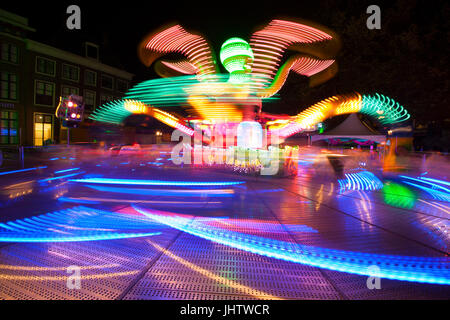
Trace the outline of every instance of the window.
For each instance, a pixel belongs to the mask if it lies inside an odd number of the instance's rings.
[[[37,80],[35,82],[35,105],[53,106],[54,102],[55,85],[56,84]]]
[[[68,96],[72,94],[77,95],[79,95],[79,88],[67,86],[62,86],[62,96]]]
[[[63,63],[62,70],[62,78],[65,79],[74,81],[78,82],[79,80],[79,68],[75,66],[64,64]]]
[[[0,98],[2,99],[13,100],[17,100],[17,87],[18,89],[17,80],[17,75],[12,73],[6,72],[1,72],[0,85]]]
[[[96,92],[88,90],[86,90],[84,91],[84,95],[85,109],[88,110],[94,110],[96,106]]]
[[[6,43],[2,43],[1,46],[1,60],[4,61],[13,63],[17,64],[18,62],[18,49],[16,45]]]
[[[51,76],[55,76],[56,71],[56,62],[42,57],[36,57],[36,73],[38,73]]]
[[[17,118],[18,120],[17,112],[9,111],[0,111],[0,144],[18,144],[18,125]]]
[[[117,80],[117,91],[124,93],[128,90],[128,83],[125,81],[121,80]]]
[[[102,88],[113,90],[113,77],[106,75],[102,75],[101,78],[101,84]]]
[[[52,138],[52,130],[53,116],[49,114],[35,114],[34,123],[34,145],[37,146],[41,146],[48,143],[49,139],[51,142]]]
[[[114,97],[109,95],[103,95],[102,93],[100,100],[100,105],[102,105],[106,103],[114,100]]]
[[[85,74],[84,81],[86,85],[95,86],[97,85],[97,73],[93,71],[89,70],[85,70]]]

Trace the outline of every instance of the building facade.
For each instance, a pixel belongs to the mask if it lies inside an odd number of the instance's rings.
[[[98,46],[91,43],[84,43],[85,56],[77,55],[30,39],[30,34],[36,31],[29,27],[27,19],[0,9],[0,74],[1,78],[0,89],[0,145],[21,145],[40,146],[51,143],[67,143],[67,129],[61,126],[60,121],[54,116],[60,97],[74,94],[82,96],[85,102],[84,120],[79,128],[71,129],[71,142],[91,142],[89,131],[90,122],[87,118],[96,107],[109,101],[121,98],[131,85],[133,74],[99,62]]]

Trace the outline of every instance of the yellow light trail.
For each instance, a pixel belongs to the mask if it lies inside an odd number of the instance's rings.
[[[249,294],[259,299],[281,300],[281,297],[274,296],[269,294],[241,284],[233,280],[222,277],[215,274],[192,263],[178,256],[166,249],[149,240],[146,241],[153,246],[158,250],[162,252],[167,256],[185,266],[192,270],[201,274],[219,283],[238,290],[245,294]]]

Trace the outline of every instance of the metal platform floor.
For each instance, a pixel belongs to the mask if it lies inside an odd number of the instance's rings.
[[[367,289],[367,276],[330,270],[273,258],[211,241],[161,223],[158,230],[160,234],[148,237],[76,242],[52,242],[30,243],[0,242],[0,299],[258,299],[449,299],[450,286],[381,279],[381,289]],[[193,216],[197,220],[210,217],[224,217],[229,230],[247,232],[279,241],[324,248],[374,254],[429,257],[448,257],[449,236],[435,231],[438,224],[448,225],[449,214],[430,199],[425,198],[412,209],[396,208],[385,203],[380,192],[357,191],[341,193],[333,182],[301,175],[294,179],[274,179],[239,176],[234,178],[245,181],[245,188],[224,201],[225,205],[214,206],[218,199],[202,196],[203,207],[178,206],[173,208],[164,207],[159,209]],[[121,214],[137,214],[130,203],[149,208],[148,197],[130,194],[123,196],[86,188],[65,182],[55,186],[58,193],[78,199],[103,199],[100,203],[84,205]],[[35,190],[28,198],[1,209],[3,222],[13,216],[21,219],[64,208],[77,207],[77,203],[57,201],[53,192],[39,192]],[[68,266],[79,266],[81,271],[81,289],[68,289],[67,284]],[[159,176],[179,175],[182,171],[166,173],[160,169]],[[229,175],[217,173],[216,180],[225,180]],[[221,220],[212,220],[209,225],[222,224]]]

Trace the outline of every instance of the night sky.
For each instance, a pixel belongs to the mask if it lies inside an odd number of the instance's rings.
[[[136,50],[138,44],[147,33],[169,22],[178,21],[187,29],[202,33],[210,42],[218,53],[221,43],[229,37],[236,36],[248,39],[256,27],[266,24],[274,17],[289,17],[307,19],[326,26],[340,35],[344,47],[337,58],[340,70],[335,78],[315,88],[308,88],[307,78],[291,74],[280,94],[282,100],[263,108],[268,112],[295,114],[314,103],[335,94],[341,94],[357,91],[363,93],[379,92],[388,95],[403,104],[418,121],[443,121],[450,118],[448,91],[448,78],[450,27],[450,8],[447,1],[421,1],[417,0],[373,1],[352,0],[344,1],[321,0],[309,1],[212,1],[206,2],[184,1],[124,1],[120,2],[86,1],[74,1],[45,2],[13,1],[0,5],[4,9],[29,18],[29,25],[38,30],[31,38],[81,55],[82,41],[95,42],[101,46],[100,53],[102,62],[119,67],[136,74],[136,81],[152,78],[156,75],[141,64],[137,57]],[[71,4],[78,4],[82,12],[82,27],[80,31],[66,29],[66,7]],[[371,4],[378,4],[382,11],[382,30],[368,30],[366,26],[366,7]]]

